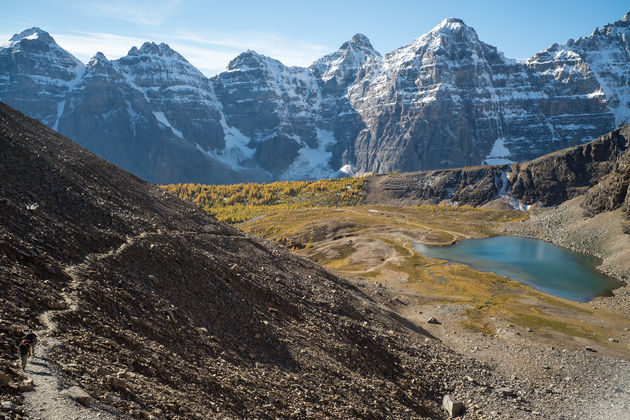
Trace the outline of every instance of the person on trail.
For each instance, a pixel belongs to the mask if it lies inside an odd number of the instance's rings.
[[[37,343],[37,338],[36,334],[32,331],[28,331],[30,332],[25,336],[25,339],[29,342],[30,346],[29,352],[30,356],[34,356],[35,347],[36,341]]]
[[[22,339],[18,347],[18,351],[20,355],[21,358],[22,370],[26,370],[27,361],[28,361],[30,345],[26,338]]]

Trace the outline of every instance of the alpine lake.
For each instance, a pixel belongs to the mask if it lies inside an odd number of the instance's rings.
[[[601,262],[597,257],[576,253],[564,248],[539,240],[508,236],[500,236],[484,239],[463,240],[451,246],[437,247],[414,243],[413,249],[428,257],[466,264],[476,270],[490,272],[518,281],[548,294],[578,302],[586,302],[597,296],[607,296],[614,289],[620,286],[620,282],[599,272],[594,268]]]

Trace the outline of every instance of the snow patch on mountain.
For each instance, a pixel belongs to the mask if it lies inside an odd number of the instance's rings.
[[[279,180],[286,180],[299,179],[303,180],[314,179],[322,179],[335,177],[336,173],[330,166],[329,161],[333,154],[329,150],[336,142],[334,135],[331,131],[316,128],[317,134],[318,145],[315,149],[305,145],[300,149],[297,157],[289,167],[281,176]]]
[[[484,159],[485,164],[492,165],[497,165],[510,164],[515,162],[509,159],[511,153],[509,149],[506,147],[504,138],[497,138],[495,141],[491,150],[487,157]]]
[[[159,122],[168,128],[170,128],[174,135],[182,139],[184,139],[182,132],[173,127],[170,123],[166,117],[163,112],[155,112],[154,110],[153,114]]]
[[[252,140],[234,127],[228,126],[222,114],[221,116],[221,123],[224,133],[225,148],[221,149],[205,150],[197,143],[196,148],[208,156],[216,160],[225,164],[232,169],[237,170],[243,169],[242,163],[253,158],[255,150],[247,146]]]
[[[346,164],[340,168],[338,172],[343,175],[341,176],[355,177],[359,175],[360,174],[354,166],[354,165],[350,164]]]

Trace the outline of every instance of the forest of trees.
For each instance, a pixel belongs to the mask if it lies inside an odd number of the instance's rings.
[[[336,207],[353,206],[361,203],[364,198],[364,177],[309,181],[288,181],[265,184],[250,183],[246,184],[220,185],[186,184],[173,184],[162,186],[163,189],[185,200],[190,200],[219,219],[228,223],[239,223],[260,215],[267,214],[275,209],[292,209],[322,207]]]

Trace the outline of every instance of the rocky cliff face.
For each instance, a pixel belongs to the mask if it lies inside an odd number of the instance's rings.
[[[247,180],[308,179],[369,172],[407,171],[523,161],[576,144],[581,144],[630,120],[630,16],[595,31],[590,36],[548,48],[525,61],[512,60],[479,39],[474,29],[458,19],[447,19],[410,44],[381,57],[365,36],[358,34],[333,53],[316,61],[310,68],[288,67],[277,61],[248,50],[231,61],[226,71],[209,80],[168,45],[148,43],[131,49],[127,56],[111,62],[99,53],[85,66],[57,45],[49,34],[35,27],[15,36],[0,49],[0,100],[17,107],[125,169],[154,182],[194,182],[217,183]]]
[[[553,206],[582,194],[586,194],[584,205],[590,215],[622,207],[630,218],[630,195],[628,191],[630,180],[630,125],[626,125],[586,144],[554,152],[529,162],[481,167],[386,175],[368,178],[366,202],[414,204],[425,202],[436,203],[445,202],[479,206],[498,199],[507,200],[514,208],[527,209],[530,205]]]

